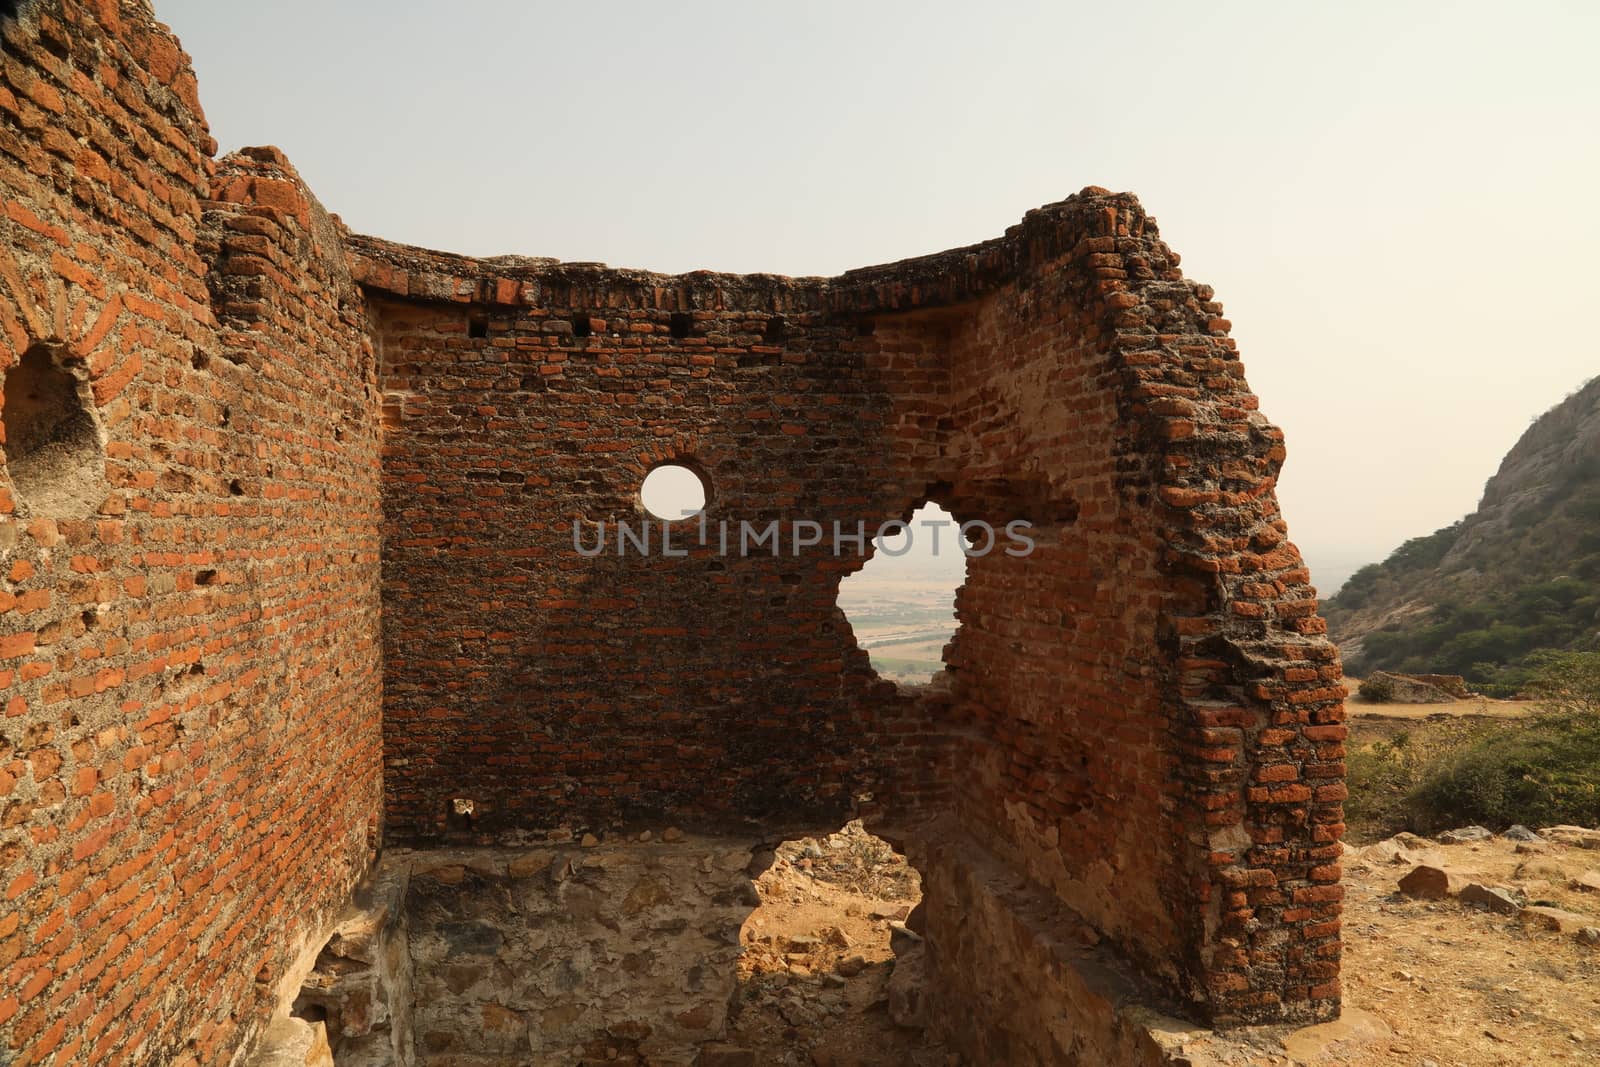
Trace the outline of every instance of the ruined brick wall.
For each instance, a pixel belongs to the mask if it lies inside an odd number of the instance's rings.
[[[1210,291],[1187,281],[1134,199],[1090,189],[983,245],[825,279],[654,274],[527,259],[473,260],[346,236],[273,149],[214,160],[185,57],[140,2],[41,0],[5,32],[0,67],[0,415],[7,431],[0,487],[0,681],[7,703],[0,729],[0,1048],[19,1062],[227,1062],[258,1030],[368,861],[384,815],[393,842],[501,844],[664,823],[758,837],[834,827],[858,811],[903,844],[929,877],[928,948],[938,1019],[970,1023],[952,1039],[977,1056],[1049,1063],[1073,1014],[1054,939],[1086,930],[1132,987],[1212,1022],[1324,1018],[1336,1010],[1343,735],[1339,666],[1274,499],[1282,436],[1260,416]],[[863,562],[831,552],[831,524],[872,529],[932,498],[964,519],[1034,522],[1035,554],[972,562],[946,678],[916,693],[877,680],[837,606],[838,580]],[[709,481],[711,522],[822,522],[824,544],[746,557],[679,541],[685,556],[617,554],[616,523],[643,520],[637,490],[652,464],[688,462]],[[1001,1010],[1038,989],[1062,989],[1063,1012]],[[609,524],[607,552],[585,559],[571,541],[574,518],[587,544]]]
[[[872,530],[921,502],[929,479],[916,443],[931,444],[941,380],[937,351],[907,347],[881,355],[871,318],[830,309],[818,282],[700,276],[677,278],[528,261],[479,263],[362,240],[359,273],[379,299],[387,428],[385,443],[386,784],[390,835],[396,840],[504,840],[561,826],[582,830],[673,821],[696,826],[837,826],[884,772],[885,733],[916,735],[909,700],[875,679],[836,605],[838,580],[863,559],[834,557],[830,543],[802,552],[737,554],[738,525],[813,519]],[[617,554],[616,523],[640,524],[639,485],[653,464],[670,459],[692,464],[710,484],[707,545],[689,528],[676,533],[689,558]],[[583,559],[573,546],[572,520],[582,519],[584,544],[596,545],[601,521],[612,531],[605,555]],[[945,789],[924,758],[906,777],[905,795]],[[449,820],[453,799],[473,801],[471,824]],[[724,556],[716,523],[731,520],[735,547]]]
[[[364,306],[350,279],[334,227],[274,152],[215,162],[186,56],[141,2],[40,0],[0,32],[0,400],[8,434],[0,487],[0,689],[0,1060],[19,1064],[226,1063],[265,1020],[286,969],[366,867],[379,816],[378,525],[376,401]],[[22,417],[34,406],[73,402],[93,431],[64,452]]]
[[[1284,455],[1281,434],[1260,416],[1209,290],[1187,281],[1136,200],[1091,192],[1094,198],[1032,214],[1024,226],[1032,254],[1018,281],[987,298],[953,340],[953,447],[963,474],[953,507],[980,511],[998,490],[1040,513],[1039,552],[1024,561],[998,556],[974,562],[957,604],[962,624],[951,653],[961,788],[954,808],[975,843],[994,850],[1094,926],[1197,1016],[1223,1023],[1269,1018],[1323,1018],[1336,1011],[1343,733],[1337,654],[1323,638],[1306,570],[1285,535],[1272,490]]]
[[[592,829],[660,821],[824,825],[860,794],[891,835],[949,809],[970,841],[1026,877],[1046,907],[1066,906],[1188,1014],[1221,1022],[1325,1017],[1336,1008],[1343,689],[1296,551],[1286,543],[1274,496],[1282,436],[1260,417],[1210,292],[1185,280],[1135,199],[1090,189],[985,245],[823,280],[660,276],[526,260],[471,261],[361,239],[358,275],[381,303],[386,405],[387,788],[397,839],[511,840],[558,826]],[[917,695],[876,684],[833,606],[843,564],[821,553],[777,559],[580,559],[567,524],[639,519],[638,484],[654,462],[691,462],[712,484],[709,517],[884,521],[935,498],[962,520],[1032,521],[1038,549],[1025,559],[998,553],[970,562],[945,684]],[[474,820],[451,822],[453,797],[473,800]]]

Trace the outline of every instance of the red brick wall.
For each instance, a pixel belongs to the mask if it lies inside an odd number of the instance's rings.
[[[1306,572],[1285,534],[1272,489],[1284,455],[1281,434],[1261,418],[1210,290],[1187,281],[1136,200],[1089,191],[1092,197],[1030,215],[1031,259],[1018,281],[985,300],[953,340],[955,513],[980,513],[997,490],[1025,500],[1040,523],[1038,553],[1025,561],[996,556],[973,564],[957,605],[962,624],[950,658],[959,735],[957,811],[971,833],[1044,885],[1207,1018],[1226,1023],[1273,1017],[1322,1018],[1336,1009],[1344,697],[1335,649],[1325,640]]]
[[[823,280],[656,275],[529,260],[475,261],[360,239],[357,275],[379,301],[386,400],[386,789],[391,832],[400,840],[511,840],[548,831],[683,822],[713,828],[750,820],[778,829],[838,821],[856,796],[891,834],[949,806],[969,833],[1108,936],[1117,949],[1206,1019],[1323,1018],[1336,1007],[1343,688],[1297,553],[1285,540],[1272,489],[1283,457],[1281,434],[1259,417],[1211,293],[1187,280],[1134,199],[1089,189],[988,244]],[[820,552],[798,559],[581,559],[571,546],[570,521],[639,520],[638,485],[651,464],[677,457],[709,475],[712,518],[883,522],[932,497],[963,519],[1033,522],[1039,550],[1024,560],[997,554],[970,564],[946,689],[911,697],[876,683],[834,607],[842,565]],[[474,801],[472,821],[450,819],[452,798]],[[688,337],[671,336],[673,314],[693,316]],[[786,322],[781,342],[762,338],[772,315]]]
[[[708,520],[753,521],[880,522],[909,514],[928,484],[907,441],[924,440],[912,398],[937,394],[942,377],[931,349],[882,356],[869,319],[830,312],[816,283],[709,276],[681,279],[533,262],[510,270],[363,241],[362,277],[381,299],[385,441],[386,779],[390,836],[398,840],[509,840],[565,825],[580,831],[672,821],[714,829],[755,821],[816,827],[843,823],[857,794],[874,791],[892,761],[879,735],[908,725],[909,702],[875,680],[836,605],[838,579],[863,561],[835,559],[830,545],[796,556],[722,556],[716,532],[686,560],[615,553],[585,560],[573,549],[572,520],[640,523],[639,485],[654,462],[680,458],[704,472],[713,493]],[[474,802],[471,824],[448,818],[454,798]],[[672,317],[691,316],[687,337],[672,336]],[[783,340],[768,339],[770,321],[782,316]],[[469,336],[472,319],[482,319],[486,337]],[[574,335],[574,317],[589,325],[589,337]],[[923,792],[946,787],[929,774]]]
[[[1112,947],[1214,1021],[1325,1017],[1336,1007],[1343,736],[1339,667],[1273,497],[1282,436],[1259,416],[1210,291],[1186,281],[1134,199],[1089,189],[984,245],[826,279],[650,274],[536,260],[472,260],[346,237],[272,149],[214,161],[185,57],[138,3],[48,0],[6,32],[0,66],[0,370],[46,343],[84,383],[104,438],[103,493],[84,514],[42,514],[0,476],[0,864],[0,1046],[20,1062],[225,1062],[265,1018],[285,969],[364,870],[378,832],[380,759],[388,833],[396,841],[510,841],[562,827],[824,828],[862,810],[894,834],[949,815],[1033,888],[1088,919]],[[861,563],[816,547],[798,556],[579,557],[569,524],[641,520],[636,491],[651,464],[687,460],[709,477],[712,519],[878,525],[934,498],[963,518],[1036,523],[1037,554],[973,563],[943,687],[914,696],[877,681],[836,605],[838,579]]]
[[[186,56],[138,3],[60,1],[31,4],[22,21],[5,27],[0,64],[0,371],[11,369],[31,345],[52,344],[88,383],[105,439],[103,500],[82,514],[53,514],[27,504],[0,473],[0,813],[0,1059],[14,1064],[225,1063],[264,1019],[285,968],[365,869],[378,823],[379,761],[377,403],[363,301],[348,276],[336,231],[279,156],[265,151],[215,164]]]

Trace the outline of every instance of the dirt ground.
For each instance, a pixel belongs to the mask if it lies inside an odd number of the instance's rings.
[[[1388,740],[1398,733],[1410,730],[1419,722],[1446,718],[1463,719],[1517,719],[1531,714],[1538,707],[1534,701],[1512,700],[1495,700],[1484,696],[1437,704],[1370,703],[1353,696],[1346,703],[1347,723],[1351,733],[1351,744],[1358,746],[1368,744],[1375,740]],[[1358,684],[1356,680],[1347,679],[1346,683],[1354,694]]]
[[[852,822],[836,835],[784,843],[772,867],[756,882],[763,902],[745,923],[740,964],[740,1009],[727,1040],[732,1045],[754,1050],[756,1064],[840,1067],[945,1067],[950,1057],[916,1033],[896,1026],[888,1013],[888,983],[892,971],[891,924],[903,921],[921,898],[920,878],[891,847]]]
[[[1454,899],[1418,900],[1398,892],[1397,881],[1421,861],[1440,864],[1464,881],[1505,888],[1520,904],[1556,906],[1600,927],[1600,892],[1575,888],[1576,879],[1600,868],[1600,832],[1569,830],[1532,845],[1504,839],[1448,845],[1407,837],[1347,853],[1343,990],[1346,1006],[1376,1015],[1391,1032],[1324,1048],[1321,1059],[1291,1059],[1277,1037],[1209,1048],[1215,1062],[1249,1067],[1306,1063],[1360,1067],[1532,1067],[1545,1064],[1600,1064],[1600,947],[1515,916],[1491,913]],[[917,875],[885,844],[853,824],[829,838],[787,843],[758,885],[764,903],[744,925],[739,1012],[727,1040],[729,1047],[753,1050],[756,1065],[847,1067],[951,1067],[960,1062],[949,1052],[894,1024],[888,1009],[891,927],[921,898]]]
[[[1600,868],[1600,849],[1553,841],[1541,850],[1517,852],[1517,842],[1496,838],[1482,843],[1434,846],[1390,860],[1385,843],[1351,853],[1346,859],[1343,978],[1345,1003],[1372,1012],[1393,1028],[1394,1039],[1343,1061],[1352,1066],[1437,1063],[1438,1067],[1516,1067],[1552,1063],[1600,1063],[1600,948],[1516,917],[1481,910],[1451,898],[1435,901],[1410,899],[1397,891],[1397,882],[1421,859],[1434,861],[1472,881],[1508,889],[1514,897],[1530,904],[1549,904],[1581,915],[1600,928],[1600,892],[1576,890],[1572,880]]]

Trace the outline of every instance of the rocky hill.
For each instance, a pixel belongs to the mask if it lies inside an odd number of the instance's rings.
[[[1541,649],[1600,646],[1600,381],[1597,377],[1535,421],[1507,455],[1487,485],[1477,510],[1453,525],[1405,543],[1384,562],[1363,567],[1324,608],[1334,638],[1342,645],[1348,670],[1356,676],[1375,669],[1461,674],[1489,691],[1516,689],[1527,655]]]

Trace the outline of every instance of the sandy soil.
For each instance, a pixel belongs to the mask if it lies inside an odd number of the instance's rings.
[[[1552,843],[1545,851],[1516,853],[1516,843],[1499,838],[1484,843],[1437,846],[1401,862],[1385,862],[1383,844],[1347,856],[1343,980],[1346,1004],[1372,1011],[1394,1030],[1393,1040],[1345,1060],[1352,1066],[1437,1063],[1438,1067],[1506,1067],[1554,1063],[1600,1063],[1600,947],[1582,945],[1571,935],[1541,929],[1516,917],[1490,913],[1453,900],[1415,901],[1397,892],[1397,882],[1421,857],[1442,861],[1446,868],[1489,886],[1503,886],[1528,903],[1550,904],[1589,917],[1600,927],[1600,893],[1572,889],[1572,879],[1600,867],[1600,850]]]
[[[756,882],[763,902],[745,923],[740,964],[740,1010],[729,1035],[729,1043],[755,1050],[757,1064],[829,1067],[945,1067],[948,1057],[916,1032],[897,1027],[889,1016],[887,984],[893,969],[890,936],[892,922],[904,920],[921,896],[919,876],[890,847],[852,823],[839,833],[821,840],[805,839],[783,845],[773,866]]]
[[[1465,880],[1505,888],[1522,903],[1556,906],[1600,922],[1600,893],[1576,889],[1575,879],[1600,867],[1600,847],[1580,848],[1577,835],[1567,834],[1568,843],[1524,845],[1502,838],[1473,844],[1441,845],[1415,838],[1409,851],[1391,842],[1349,852],[1346,859],[1344,1003],[1380,1018],[1393,1033],[1330,1048],[1316,1061],[1291,1060],[1277,1038],[1262,1034],[1247,1042],[1208,1049],[1222,1062],[1249,1067],[1307,1062],[1353,1067],[1528,1067],[1545,1064],[1600,1064],[1600,948],[1512,916],[1490,913],[1452,899],[1414,900],[1399,893],[1396,882],[1418,862],[1438,862]],[[891,922],[905,915],[921,896],[916,875],[889,847],[853,825],[829,838],[788,843],[758,885],[764,902],[745,924],[739,1012],[727,1042],[754,1051],[756,1064],[838,1067],[947,1067],[958,1062],[949,1052],[894,1024],[887,1011]]]

